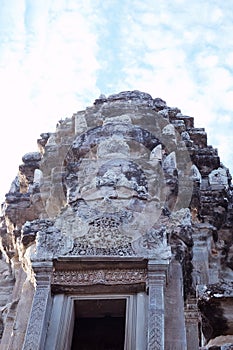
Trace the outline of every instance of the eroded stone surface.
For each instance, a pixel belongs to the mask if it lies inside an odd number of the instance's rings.
[[[208,145],[206,131],[201,128],[195,128],[193,118],[182,114],[178,108],[168,107],[164,101],[139,91],[127,91],[107,97],[101,95],[91,107],[59,122],[55,133],[43,133],[38,141],[39,152],[28,153],[22,158],[23,162],[2,206],[0,233],[1,252],[0,269],[3,278],[0,289],[0,327],[4,342],[12,332],[12,345],[19,339],[22,346],[28,318],[26,313],[21,321],[19,313],[28,297],[31,306],[35,279],[32,264],[62,257],[132,257],[168,261],[174,274],[169,275],[165,293],[165,305],[176,301],[175,291],[181,294],[176,298],[183,307],[174,308],[173,319],[167,320],[167,349],[193,349],[188,342],[190,330],[200,346],[216,346],[226,349],[233,334],[233,293],[232,288],[233,266],[233,190],[229,171],[221,163],[216,149]],[[174,331],[178,327],[174,323],[179,318],[182,329],[176,343]],[[198,339],[198,327],[202,328],[204,340]],[[170,309],[166,306],[165,325]],[[25,275],[18,272],[25,269]]]

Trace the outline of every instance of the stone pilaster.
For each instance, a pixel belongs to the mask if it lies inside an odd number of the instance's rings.
[[[165,293],[165,350],[187,350],[186,333],[184,311],[183,283],[182,267],[179,261],[172,259],[169,266],[169,271],[166,290]]]
[[[197,306],[196,299],[189,299],[187,303],[185,310],[185,316],[186,330],[187,350],[198,350],[199,348],[199,340],[198,342],[199,336],[198,326],[199,320],[199,315]]]
[[[31,314],[29,320],[23,348],[23,350],[36,350],[43,349],[45,340],[51,301],[50,285],[51,281],[52,264],[51,262],[39,263],[33,263],[33,270],[35,274],[35,292],[32,305]]]
[[[149,298],[149,306],[148,329],[148,350],[160,350],[164,349],[164,292],[164,288],[166,281],[166,274],[168,266],[168,261],[160,262],[153,260],[149,260],[148,265],[148,276]]]

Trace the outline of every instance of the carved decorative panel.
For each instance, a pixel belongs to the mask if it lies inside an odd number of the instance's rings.
[[[46,329],[46,312],[47,312],[50,295],[50,286],[45,286],[36,290],[33,302],[30,319],[29,321],[28,328],[25,339],[23,350],[39,350],[43,344],[44,333]]]
[[[99,284],[108,285],[129,284],[142,283],[146,283],[147,272],[146,269],[114,269],[116,270],[108,269],[99,269],[97,270],[93,269],[88,270],[74,270],[58,271],[54,271],[52,280],[52,284],[56,284],[68,286],[93,285]]]

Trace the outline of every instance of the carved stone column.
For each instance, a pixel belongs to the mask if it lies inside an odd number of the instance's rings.
[[[148,280],[149,292],[148,329],[148,350],[160,350],[164,349],[164,288],[166,280],[166,274],[168,267],[168,262],[164,261],[148,260]]]
[[[187,350],[198,350],[199,348],[199,340],[198,342],[199,336],[198,326],[199,320],[199,315],[197,306],[196,299],[191,299],[187,301],[187,305],[185,309],[185,314],[186,330],[187,346]]]
[[[48,322],[48,317],[50,312],[51,302],[51,295],[50,290],[52,267],[52,262],[41,262],[37,263],[33,262],[32,266],[35,276],[35,292],[34,296],[31,310],[31,314],[29,320],[24,343],[23,350],[39,350],[44,349],[44,345],[46,334]]]

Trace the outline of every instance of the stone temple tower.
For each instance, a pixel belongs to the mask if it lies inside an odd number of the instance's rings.
[[[23,162],[2,206],[0,233],[1,250],[0,269],[0,316],[1,350],[47,350],[160,350],[233,349],[233,194],[230,173],[220,162],[217,150],[207,144],[207,136],[204,129],[194,127],[193,118],[182,114],[178,108],[168,107],[164,101],[139,91],[128,91],[106,97],[101,95],[91,107],[59,122],[55,133],[43,133],[38,141],[39,152],[24,154]]]

